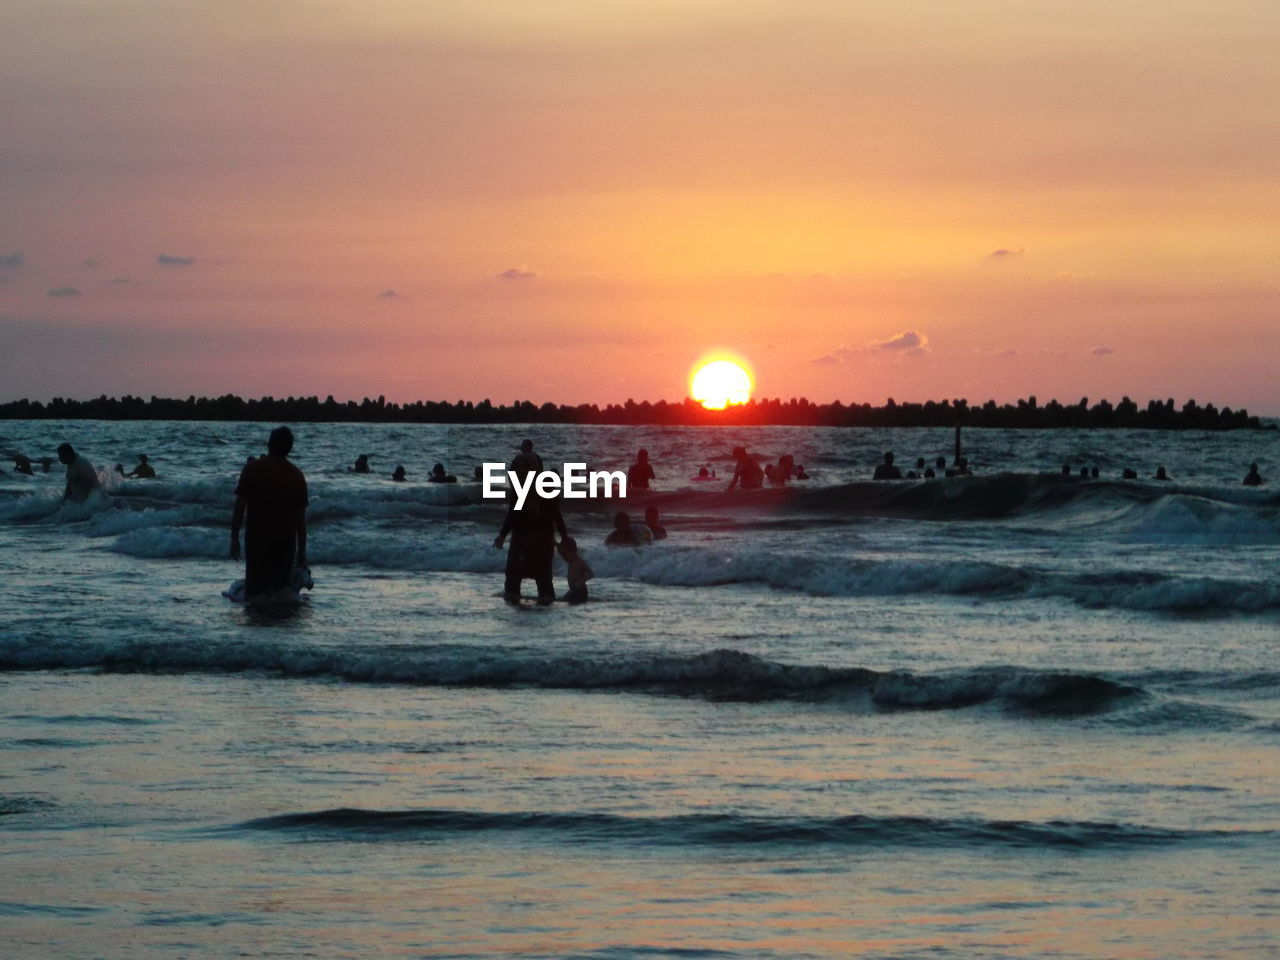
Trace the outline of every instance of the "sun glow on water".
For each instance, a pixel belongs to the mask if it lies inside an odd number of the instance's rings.
[[[721,359],[703,363],[695,367],[690,380],[690,396],[708,409],[722,410],[733,404],[742,404],[748,402],[753,386],[751,376],[741,364],[730,360]]]

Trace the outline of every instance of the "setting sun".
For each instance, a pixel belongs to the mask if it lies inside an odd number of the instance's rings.
[[[718,360],[698,365],[691,377],[691,397],[708,409],[724,409],[731,404],[745,404],[750,397],[752,382],[750,375],[740,364],[727,360]]]

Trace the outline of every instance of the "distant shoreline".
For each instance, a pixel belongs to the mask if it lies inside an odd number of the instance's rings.
[[[849,404],[816,404],[804,399],[762,399],[720,410],[707,410],[690,398],[680,402],[562,405],[515,400],[510,406],[483,401],[390,403],[383,398],[338,402],[331,396],[246,399],[231,395],[214,398],[141,398],[127,395],[121,398],[101,397],[85,401],[56,398],[48,402],[20,400],[0,404],[0,420],[33,419],[156,420],[201,421],[486,424],[546,424],[692,426],[978,427],[1025,429],[1077,428],[1206,430],[1277,429],[1242,409],[1221,408],[1189,400],[1177,407],[1174,400],[1151,400],[1143,407],[1126,397],[1114,405],[1105,400],[1064,405],[1054,399],[1041,406],[1034,397],[1001,406],[990,400],[978,407],[963,400],[928,401],[923,403]]]

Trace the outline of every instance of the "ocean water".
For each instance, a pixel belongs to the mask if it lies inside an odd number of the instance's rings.
[[[30,478],[0,473],[0,912],[6,956],[25,957],[1063,957],[1269,957],[1280,951],[1280,433],[966,432],[975,477],[873,484],[865,480],[886,449],[904,465],[952,453],[949,430],[881,430],[297,425],[295,458],[311,482],[310,555],[316,587],[297,608],[247,612],[219,595],[241,572],[225,555],[234,480],[247,455],[263,451],[266,425],[0,421],[0,447],[42,456],[66,439],[103,467],[149,453],[159,478],[109,482],[109,496],[60,505],[61,468]],[[547,460],[623,469],[640,446],[650,450],[659,481],[625,508],[659,507],[671,539],[641,548],[603,548],[616,502],[571,503],[565,519],[596,573],[589,605],[518,611],[501,603],[500,508],[480,501],[477,485],[419,483],[437,459],[464,478],[483,460],[507,460],[527,435]],[[786,489],[725,494],[734,444],[771,459],[791,452],[813,477]],[[1098,482],[1057,477],[1062,462],[1101,467]],[[1255,459],[1270,484],[1246,489],[1239,481]],[[357,453],[372,453],[373,476],[346,472]],[[689,480],[705,463],[721,483]],[[1147,480],[1162,462],[1173,482]],[[385,479],[402,462],[410,483]],[[1145,479],[1117,480],[1126,465]]]

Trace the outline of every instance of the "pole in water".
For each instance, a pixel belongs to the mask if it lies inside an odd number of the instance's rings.
[[[962,454],[961,435],[961,426],[957,424],[955,428],[955,446],[953,462],[958,464],[961,459]]]

